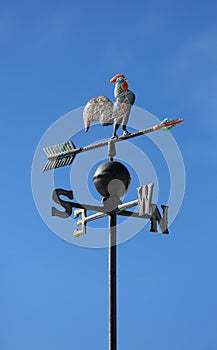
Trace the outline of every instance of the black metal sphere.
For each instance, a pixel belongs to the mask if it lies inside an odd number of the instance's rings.
[[[107,198],[113,196],[122,197],[127,191],[129,187],[131,178],[128,169],[124,165],[119,162],[114,161],[110,161],[102,164],[98,167],[95,173],[93,178],[95,186],[98,192],[103,196]]]

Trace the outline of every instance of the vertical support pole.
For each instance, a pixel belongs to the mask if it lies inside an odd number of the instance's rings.
[[[108,330],[109,346],[109,350],[117,350],[117,288],[116,265],[116,229],[117,215],[112,212],[109,216],[109,235],[108,258],[108,265],[109,299],[109,326]]]

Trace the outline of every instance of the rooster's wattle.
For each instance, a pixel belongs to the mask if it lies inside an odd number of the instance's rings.
[[[110,125],[114,123],[113,139],[117,137],[116,133],[121,123],[125,135],[131,134],[127,131],[126,126],[128,122],[131,108],[135,101],[135,94],[128,89],[127,78],[122,74],[116,74],[110,81],[111,83],[115,83],[114,96],[116,101],[113,103],[111,100],[104,96],[98,96],[92,99],[85,105],[83,113],[83,118],[85,127],[85,131],[88,131],[91,122],[96,121],[100,121],[101,125],[104,126]]]

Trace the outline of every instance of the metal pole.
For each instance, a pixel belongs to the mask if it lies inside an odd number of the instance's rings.
[[[108,331],[109,343],[109,350],[117,350],[117,303],[116,298],[117,294],[116,265],[116,227],[117,215],[112,212],[109,216],[109,239],[108,256],[108,260],[109,294],[109,327]]]

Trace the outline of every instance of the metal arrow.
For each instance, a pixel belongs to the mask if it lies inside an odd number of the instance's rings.
[[[73,142],[69,141],[62,144],[59,144],[52,146],[44,148],[43,149],[48,159],[43,171],[45,171],[69,165],[72,163],[76,154],[84,152],[98,148],[106,146],[111,142],[111,138],[107,140],[103,141],[90,145],[78,148],[75,148]],[[126,136],[121,136],[112,140],[113,143],[119,142],[156,131],[162,129],[167,130],[171,128],[184,121],[183,119],[176,119],[174,120],[166,119],[160,123],[150,128],[144,129]]]

